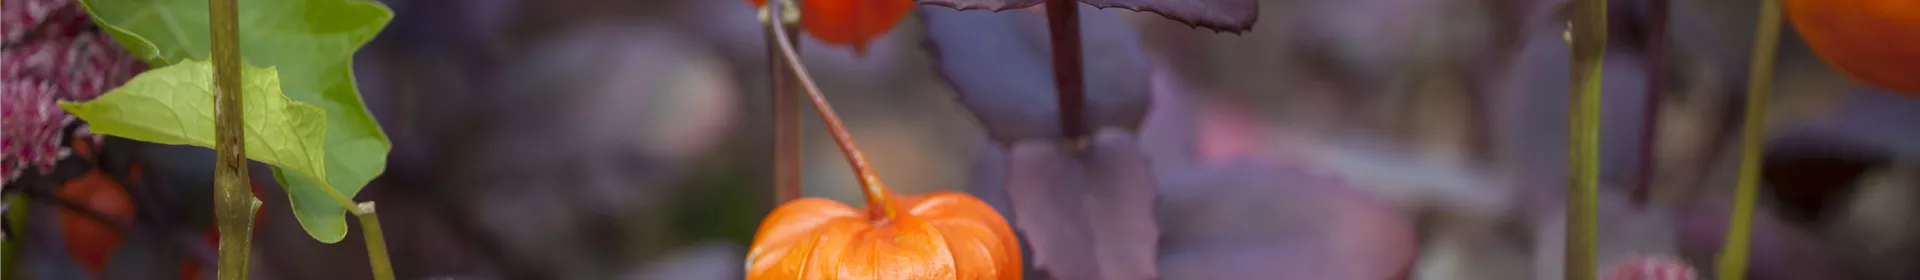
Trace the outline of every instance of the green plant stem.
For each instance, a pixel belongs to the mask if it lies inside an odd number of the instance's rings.
[[[1571,28],[1573,97],[1571,104],[1569,151],[1570,185],[1567,198],[1566,261],[1565,280],[1590,280],[1597,276],[1596,271],[1599,140],[1601,70],[1606,43],[1606,0],[1577,0]]]
[[[365,202],[357,204],[358,212],[356,216],[362,225],[363,235],[365,239],[372,270],[376,280],[391,280],[395,279],[381,228],[373,202]]]
[[[850,134],[800,60],[792,43],[793,39],[785,30],[775,28],[773,44],[777,45],[780,52],[776,59],[784,60],[794,76],[810,99],[813,106],[859,180],[871,215],[874,219],[883,221],[893,219],[898,213],[890,199],[890,193],[862,152],[855,144]],[[770,8],[781,1],[769,1]]]
[[[1781,9],[1779,0],[1762,0],[1749,72],[1747,99],[1744,113],[1741,154],[1735,201],[1726,238],[1721,251],[1717,257],[1716,272],[1718,279],[1744,279],[1749,252],[1750,230],[1756,199],[1765,133],[1766,113],[1769,108],[1774,61],[1778,46],[1781,21]]]
[[[5,225],[9,235],[0,239],[0,279],[11,279],[19,276],[17,271],[19,260],[18,256],[19,246],[18,240],[22,237],[23,222],[26,218],[27,205],[23,195],[7,193],[3,198],[8,209],[4,211],[5,219]]]
[[[242,99],[237,10],[237,0],[209,0],[209,13],[212,60],[214,67],[214,86],[217,93],[215,114],[216,137],[215,146],[216,156],[214,201],[219,233],[217,264],[217,278],[224,280],[248,280],[250,245],[254,213],[261,203],[251,193],[244,146],[244,103]]]
[[[780,204],[800,197],[802,188],[800,109],[799,98],[802,94],[789,67],[778,59],[781,51],[776,44],[768,43],[768,47],[771,88],[772,125],[773,129],[774,195],[775,204]],[[781,28],[789,34],[799,33],[798,17],[800,13],[791,2],[778,5],[769,4],[761,9],[761,22],[767,27],[766,38],[770,43],[777,40],[773,28]],[[781,7],[777,13],[771,10],[776,7]],[[778,17],[778,24],[769,23]],[[788,45],[798,45],[794,42],[788,41]]]

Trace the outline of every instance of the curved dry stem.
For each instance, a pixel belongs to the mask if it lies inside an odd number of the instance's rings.
[[[888,220],[896,217],[897,213],[889,197],[889,192],[870,164],[852,140],[850,134],[800,60],[792,43],[791,35],[781,28],[772,28],[775,38],[774,42],[780,49],[780,59],[784,60],[810,99],[814,107],[858,178],[870,210],[877,217]],[[782,1],[767,1],[770,9],[777,11]]]
[[[1749,251],[1750,231],[1757,193],[1757,187],[1764,143],[1766,113],[1769,108],[1774,61],[1778,46],[1781,21],[1781,8],[1779,0],[1763,0],[1756,28],[1756,35],[1748,80],[1748,91],[1744,115],[1740,164],[1734,208],[1722,249],[1717,257],[1716,272],[1718,279],[1744,279]]]

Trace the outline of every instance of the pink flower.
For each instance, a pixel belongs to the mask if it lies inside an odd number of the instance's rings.
[[[72,136],[85,135],[85,128],[75,129],[77,135],[68,135],[67,128],[80,122],[57,106],[57,100],[80,101],[90,100],[125,82],[146,69],[145,64],[131,55],[91,22],[84,10],[75,0],[9,0],[0,10],[0,38],[5,38],[0,47],[0,121],[0,175],[5,176],[0,188],[30,168],[37,168],[40,173],[50,172],[53,164],[69,154],[62,142]]]
[[[1685,261],[1669,257],[1643,256],[1626,260],[1615,265],[1612,270],[1607,273],[1604,279],[1613,280],[1691,280],[1696,279],[1697,272]]]

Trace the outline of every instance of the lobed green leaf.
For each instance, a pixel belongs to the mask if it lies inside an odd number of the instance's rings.
[[[347,230],[345,215],[348,205],[341,205],[329,195],[329,185],[350,198],[383,171],[391,144],[361,100],[352,72],[352,55],[378,34],[392,18],[392,11],[382,4],[358,0],[238,0],[241,56],[246,63],[279,69],[281,88],[286,98],[323,108],[325,114],[324,167],[325,172],[314,177],[289,176],[288,172],[301,173],[293,167],[276,165],[275,176],[288,193],[296,217],[311,236],[325,244],[343,240]],[[134,54],[158,67],[208,58],[211,47],[207,0],[82,0],[83,4],[98,23]]]

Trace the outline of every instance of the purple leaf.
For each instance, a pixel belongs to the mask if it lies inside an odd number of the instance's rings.
[[[921,8],[927,35],[926,47],[936,58],[938,71],[959,94],[959,99],[980,121],[991,137],[1003,144],[1010,144],[1028,138],[1052,138],[1062,135],[1055,92],[1046,22],[1042,14],[1030,12],[957,11],[943,8]],[[1086,115],[1089,127],[1119,127],[1133,130],[1141,124],[1149,103],[1149,65],[1139,43],[1138,34],[1111,11],[1100,11],[1083,5],[1081,14],[1086,93]]]
[[[1832,245],[1824,243],[1813,233],[1792,227],[1765,209],[1756,209],[1750,229],[1750,258],[1747,271],[1748,279],[1861,279],[1857,274],[1862,271],[1850,270]],[[1711,263],[1723,244],[1730,215],[1730,203],[1722,201],[1710,201],[1687,206],[1679,210],[1678,232],[1683,253],[1696,263]]]
[[[1010,202],[1014,224],[1031,246],[1031,265],[1056,279],[1157,279],[1156,246],[1160,233],[1154,217],[1155,185],[1147,160],[1130,134],[1121,130],[1109,128],[1099,131],[1085,149],[1071,156],[1052,140],[1031,140],[1019,142],[1010,149],[1007,158],[1006,189]]]
[[[1233,161],[1220,164],[1157,169],[1163,192],[1158,218],[1166,230],[1160,248],[1159,265],[1166,279],[1403,279],[1410,273],[1416,253],[1416,238],[1413,223],[1390,204],[1348,187],[1335,178],[1302,170],[1249,161]]]
[[[1258,0],[1079,0],[1079,2],[1099,8],[1119,8],[1143,12],[1152,12],[1173,20],[1192,26],[1202,27],[1218,31],[1237,33],[1250,30],[1257,19]],[[983,10],[1000,11],[1030,7],[1044,2],[1044,0],[918,0],[925,5],[940,6],[960,10]]]

